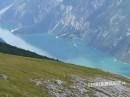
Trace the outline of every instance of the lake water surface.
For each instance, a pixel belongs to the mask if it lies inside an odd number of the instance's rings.
[[[53,57],[57,58],[66,62],[77,64],[79,64],[83,66],[97,68],[103,69],[103,70],[119,74],[129,77],[130,77],[130,64],[127,64],[117,60],[114,58],[97,50],[84,45],[84,43],[78,41],[72,42],[68,40],[57,38],[54,35],[45,33],[43,34],[28,34],[20,35],[20,37],[21,37],[28,42],[33,45],[50,53]]]

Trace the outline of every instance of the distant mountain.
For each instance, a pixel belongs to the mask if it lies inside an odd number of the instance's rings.
[[[130,0],[12,0],[10,3],[10,0],[6,0],[4,1],[0,1],[2,6],[3,11],[1,13],[0,24],[1,26],[9,29],[13,32],[20,35],[21,34],[43,33],[49,33],[53,34],[57,37],[63,38],[67,39],[71,41],[75,41],[75,39],[79,39],[84,41],[86,45],[96,48],[126,62],[130,62],[129,57],[130,59],[130,19],[129,21],[130,13],[130,5],[129,7]]]

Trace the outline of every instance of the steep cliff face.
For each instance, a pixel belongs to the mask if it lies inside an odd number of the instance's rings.
[[[12,25],[11,28],[14,27],[33,26],[31,25],[36,24],[42,21],[52,9],[58,5],[61,1],[59,0],[11,0],[13,1],[9,3],[10,0],[6,0],[5,2],[0,1],[0,2],[4,3],[0,5],[3,5],[3,9],[2,7],[1,10],[6,9],[6,10],[3,14],[1,19],[0,20],[1,20],[1,24],[4,25]],[[13,6],[10,6],[11,5]]]
[[[2,8],[9,8],[3,14],[0,19],[1,23],[0,23],[2,26],[9,25],[9,28],[14,30],[10,30],[18,34],[27,33],[31,34],[32,33],[46,33],[46,32],[54,34],[59,38],[63,38],[70,39],[74,41],[75,39],[79,39],[83,41],[88,45],[96,48],[115,56],[120,59],[130,63],[129,59],[130,57],[130,19],[129,21],[130,14],[129,5],[130,1],[128,0],[14,0],[14,2],[7,4]],[[10,0],[5,0],[8,1]]]

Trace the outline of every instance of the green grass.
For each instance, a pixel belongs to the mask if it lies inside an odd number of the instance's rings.
[[[22,57],[13,55],[1,54],[0,52],[0,74],[4,74],[8,76],[8,80],[0,80],[0,97],[29,97],[23,95],[33,95],[30,97],[49,97],[47,89],[45,88],[36,87],[30,80],[34,78],[42,78],[46,80],[51,78],[60,79],[67,81],[70,77],[70,75],[86,76],[90,77],[89,76],[93,77],[93,78],[97,76],[104,77],[108,77],[117,78],[121,80],[130,81],[126,78],[122,77],[109,73],[97,69],[87,68],[70,64],[66,64],[62,62],[59,62],[51,60],[43,59],[38,59],[34,58]]]

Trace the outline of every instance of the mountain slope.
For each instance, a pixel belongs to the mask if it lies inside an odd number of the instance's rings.
[[[0,51],[1,53],[10,54],[22,56],[29,57],[37,58],[41,58],[45,59],[43,58],[49,59],[49,58],[42,56],[39,55],[35,53],[28,51],[18,48],[15,47],[5,43],[1,42],[0,43]]]
[[[88,68],[78,66],[49,60],[45,59],[44,60],[17,56],[11,55],[0,54],[0,97],[4,97],[8,95],[8,97],[36,97],[72,97],[70,96],[79,97],[101,97],[101,95],[104,97],[119,97],[119,95],[122,97],[125,95],[125,97],[129,97],[130,95],[129,90],[130,92],[130,88],[128,84],[129,84],[130,80],[127,79],[123,77],[104,72],[100,70]],[[109,82],[113,81],[117,82],[118,86],[114,86],[114,85],[109,87],[103,86],[105,87],[90,87],[86,84],[89,83],[98,82],[96,81],[101,82]]]

